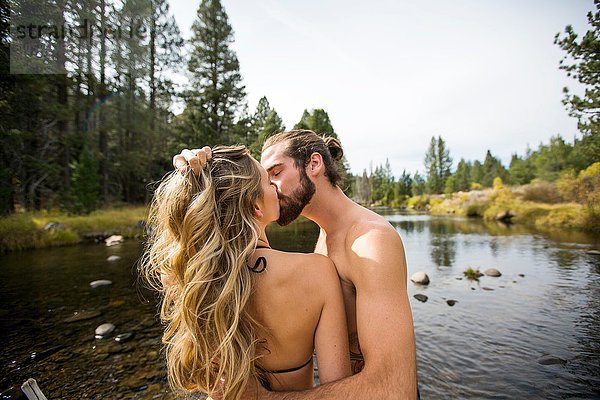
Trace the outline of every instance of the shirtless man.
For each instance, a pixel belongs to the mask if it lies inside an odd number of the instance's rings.
[[[335,163],[344,156],[340,143],[335,138],[323,138],[309,130],[295,130],[277,134],[267,139],[263,147],[261,163],[268,173],[272,183],[277,186],[281,213],[278,223],[285,225],[302,215],[318,224],[321,232],[314,252],[328,256],[335,264],[342,283],[347,318],[351,357],[354,375],[310,390],[299,392],[268,392],[259,385],[247,391],[248,398],[271,399],[417,399],[416,354],[412,315],[406,288],[407,275],[405,254],[401,238],[392,226],[381,216],[355,203],[345,195],[338,185],[341,179]],[[195,170],[205,161],[203,150],[185,151],[174,158],[174,165],[179,168],[189,165]]]

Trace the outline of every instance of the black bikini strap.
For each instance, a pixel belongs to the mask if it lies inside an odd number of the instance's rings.
[[[292,368],[280,370],[266,371],[273,374],[275,374],[285,373],[297,371],[303,368],[309,364],[313,359],[312,354],[309,359],[303,364],[300,366]]]
[[[271,247],[269,246],[256,246],[257,249],[271,249]]]

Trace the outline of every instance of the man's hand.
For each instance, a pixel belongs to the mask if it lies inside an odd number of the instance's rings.
[[[183,174],[187,173],[188,166],[191,168],[194,175],[198,176],[201,170],[206,167],[207,161],[212,158],[212,151],[210,147],[206,146],[200,149],[184,149],[180,154],[173,156],[173,166]]]
[[[250,380],[246,386],[245,390],[241,398],[243,400],[255,400],[264,399],[269,393],[258,381],[255,377],[251,377]]]

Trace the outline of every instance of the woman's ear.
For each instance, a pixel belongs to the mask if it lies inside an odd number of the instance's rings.
[[[254,214],[257,219],[260,219],[264,217],[264,214],[261,209],[258,203],[255,203],[254,208]]]

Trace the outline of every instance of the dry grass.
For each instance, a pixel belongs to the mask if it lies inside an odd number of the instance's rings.
[[[129,238],[142,233],[142,229],[136,225],[138,221],[146,219],[148,209],[144,206],[137,207],[127,207],[98,210],[86,216],[72,216],[56,211],[22,212],[0,219],[0,252],[64,245],[78,243],[85,234],[93,233],[120,234]],[[58,222],[64,225],[64,229],[48,230],[43,229],[50,222]]]

